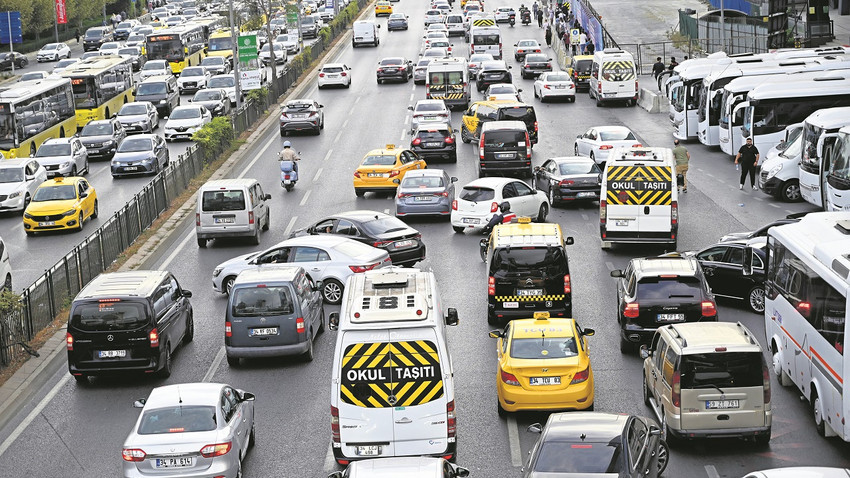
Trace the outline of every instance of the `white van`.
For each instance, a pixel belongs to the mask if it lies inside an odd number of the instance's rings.
[[[444,313],[434,274],[413,269],[395,266],[353,275],[348,279],[340,311],[329,315],[329,329],[338,331],[333,359],[331,401],[332,449],[337,463],[344,465],[356,459],[383,457],[427,455],[453,459],[456,453],[455,393],[452,361],[446,344],[446,325],[458,325],[457,310],[450,308]]]
[[[638,83],[634,59],[630,53],[616,48],[605,48],[603,51],[595,51],[591,70],[589,95],[596,100],[596,105],[601,106],[603,102],[618,101],[625,101],[628,106],[634,106],[638,98]]]
[[[256,179],[225,179],[208,181],[198,190],[196,217],[196,234],[199,247],[206,247],[207,240],[223,237],[250,237],[255,245],[259,244],[260,229],[267,231],[270,225],[270,212],[268,204],[271,195],[264,193],[260,184]]]
[[[446,15],[445,23],[447,27],[449,37],[454,36],[465,36],[465,31],[464,18],[462,14],[454,13]]]
[[[379,45],[380,41],[378,29],[381,27],[371,20],[363,20],[361,21],[355,21],[353,25],[352,46],[355,47],[365,44],[371,44],[376,47]]]
[[[607,160],[602,182],[600,206],[600,232],[603,249],[611,248],[612,243],[668,243],[675,251],[678,237],[678,191],[676,185],[675,160],[671,149],[655,147],[619,147],[612,150]]]
[[[426,82],[426,99],[442,99],[448,108],[457,107],[468,108],[470,100],[470,90],[467,63],[464,58],[445,58],[433,60],[427,67]]]
[[[502,39],[499,27],[480,27],[472,26],[470,29],[470,55],[480,53],[489,53],[497,60],[502,58]]]

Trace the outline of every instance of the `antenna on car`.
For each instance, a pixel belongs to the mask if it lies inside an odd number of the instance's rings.
[[[178,384],[177,390],[178,396],[178,403],[180,404],[184,403],[182,401],[182,397],[180,393],[180,389]]]

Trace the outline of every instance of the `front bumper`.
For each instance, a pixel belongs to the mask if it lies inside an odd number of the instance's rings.
[[[113,177],[126,176],[152,173],[154,169],[154,162],[143,163],[145,162],[132,162],[134,163],[115,164],[111,165],[111,173]]]
[[[40,54],[38,55],[37,56],[37,60],[38,62],[49,61],[53,60],[58,59],[58,55],[56,54]]]
[[[182,139],[191,140],[193,135],[199,128],[191,128],[184,131],[176,131],[178,130],[165,129],[164,133],[165,139],[170,141]]]
[[[23,225],[26,232],[37,232],[72,229],[79,227],[78,219],[80,212],[78,211],[70,216],[62,216],[50,221],[38,221],[24,217],[23,220]],[[52,215],[50,219],[54,219]]]
[[[84,144],[88,153],[89,159],[96,158],[104,158],[111,159],[114,155],[117,149],[117,145],[91,146]]]
[[[757,177],[758,185],[761,190],[765,193],[769,195],[775,195],[778,191],[782,185],[782,181],[775,176],[767,179],[767,171],[762,171]]]
[[[594,404],[594,385],[592,377],[579,384],[569,385],[566,389],[556,390],[545,390],[546,386],[541,386],[541,390],[527,390],[520,386],[507,385],[498,378],[497,394],[499,402],[503,409],[509,412],[526,411],[586,410]]]
[[[128,134],[133,133],[148,133],[152,132],[152,128],[150,124],[146,122],[139,123],[122,123],[122,125]]]
[[[0,211],[4,212],[11,211],[21,211],[25,209],[25,196],[22,192],[22,194],[14,198],[7,198],[4,200],[0,201]]]

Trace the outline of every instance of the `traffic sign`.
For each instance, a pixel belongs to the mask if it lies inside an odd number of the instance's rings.
[[[256,35],[243,35],[238,37],[238,58],[240,62],[246,62],[258,58],[258,44]]]
[[[0,12],[0,44],[9,44],[11,39],[11,43],[22,43],[22,33],[21,16],[20,12],[15,11],[11,12]]]
[[[287,23],[292,24],[296,24],[298,21],[298,13],[296,12],[288,12],[286,15]]]

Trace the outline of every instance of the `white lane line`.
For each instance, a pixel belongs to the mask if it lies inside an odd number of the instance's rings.
[[[714,175],[710,173],[706,173],[706,175],[713,178],[715,177]]]
[[[769,205],[770,206],[776,208],[780,208],[780,206],[772,203],[768,203]]]
[[[404,122],[405,126],[406,125],[410,122],[411,118],[410,116],[406,116]]]
[[[605,263],[605,264],[609,271],[612,271],[616,269],[613,263],[609,261]]]
[[[348,124],[349,119],[346,119],[343,124],[342,127],[342,128],[346,128]]]
[[[414,97],[414,93],[411,93],[410,97],[410,101],[413,101]]]
[[[790,215],[791,214],[795,214],[794,211],[792,211],[788,209],[786,209],[785,212]]]
[[[406,135],[406,131],[404,128],[401,132],[400,141],[404,141]]]
[[[165,260],[162,264],[160,270],[165,270],[168,266],[182,251],[182,250],[190,240],[194,234],[194,231],[190,231],[183,240],[180,241],[180,242],[169,256]]]
[[[241,173],[237,177],[238,180],[244,177],[254,165],[265,153],[271,145],[275,143],[275,141],[269,141],[265,147],[263,147],[260,151],[249,164],[245,166]]]
[[[324,466],[324,473],[330,473],[336,469],[336,462],[333,453],[332,449],[332,445],[330,442],[328,445],[328,450],[326,454]]]
[[[336,143],[340,141],[341,135],[343,132],[343,130],[341,129],[336,136],[336,137],[334,141]]]
[[[764,198],[757,196],[755,196],[755,199],[760,201],[764,201]]]
[[[284,237],[288,237],[289,236],[294,225],[297,219],[297,216],[293,216],[290,220],[284,232]]]
[[[206,373],[203,378],[202,382],[210,382],[221,363],[226,353],[225,347],[221,346],[216,354],[214,359]]]
[[[306,204],[309,197],[311,193],[311,190],[307,190],[299,204],[299,206],[303,206]]]
[[[582,213],[581,216],[583,220],[587,221],[589,220],[589,216],[585,213]]]
[[[411,90],[414,91],[416,90],[416,85],[415,83],[411,85]]]
[[[354,104],[355,102],[355,104],[359,102],[360,101],[362,96],[358,96],[355,100]]]
[[[518,428],[516,420],[512,413],[507,418],[508,437],[510,446],[511,462],[514,467],[522,467],[521,449],[518,434]]]
[[[328,150],[324,158],[323,157],[323,161],[327,161],[331,155],[333,151],[332,147],[331,149]]]
[[[709,478],[719,478],[720,476],[716,469],[713,465],[706,465],[705,468],[706,473]]]
[[[317,182],[321,176],[322,172],[323,172],[323,168],[319,168],[317,171],[315,176],[314,177],[313,182]]]
[[[48,393],[4,441],[0,445],[0,457],[11,446],[29,425],[44,409],[47,405],[56,395],[63,386],[69,381],[71,376],[70,374],[66,374]]]

